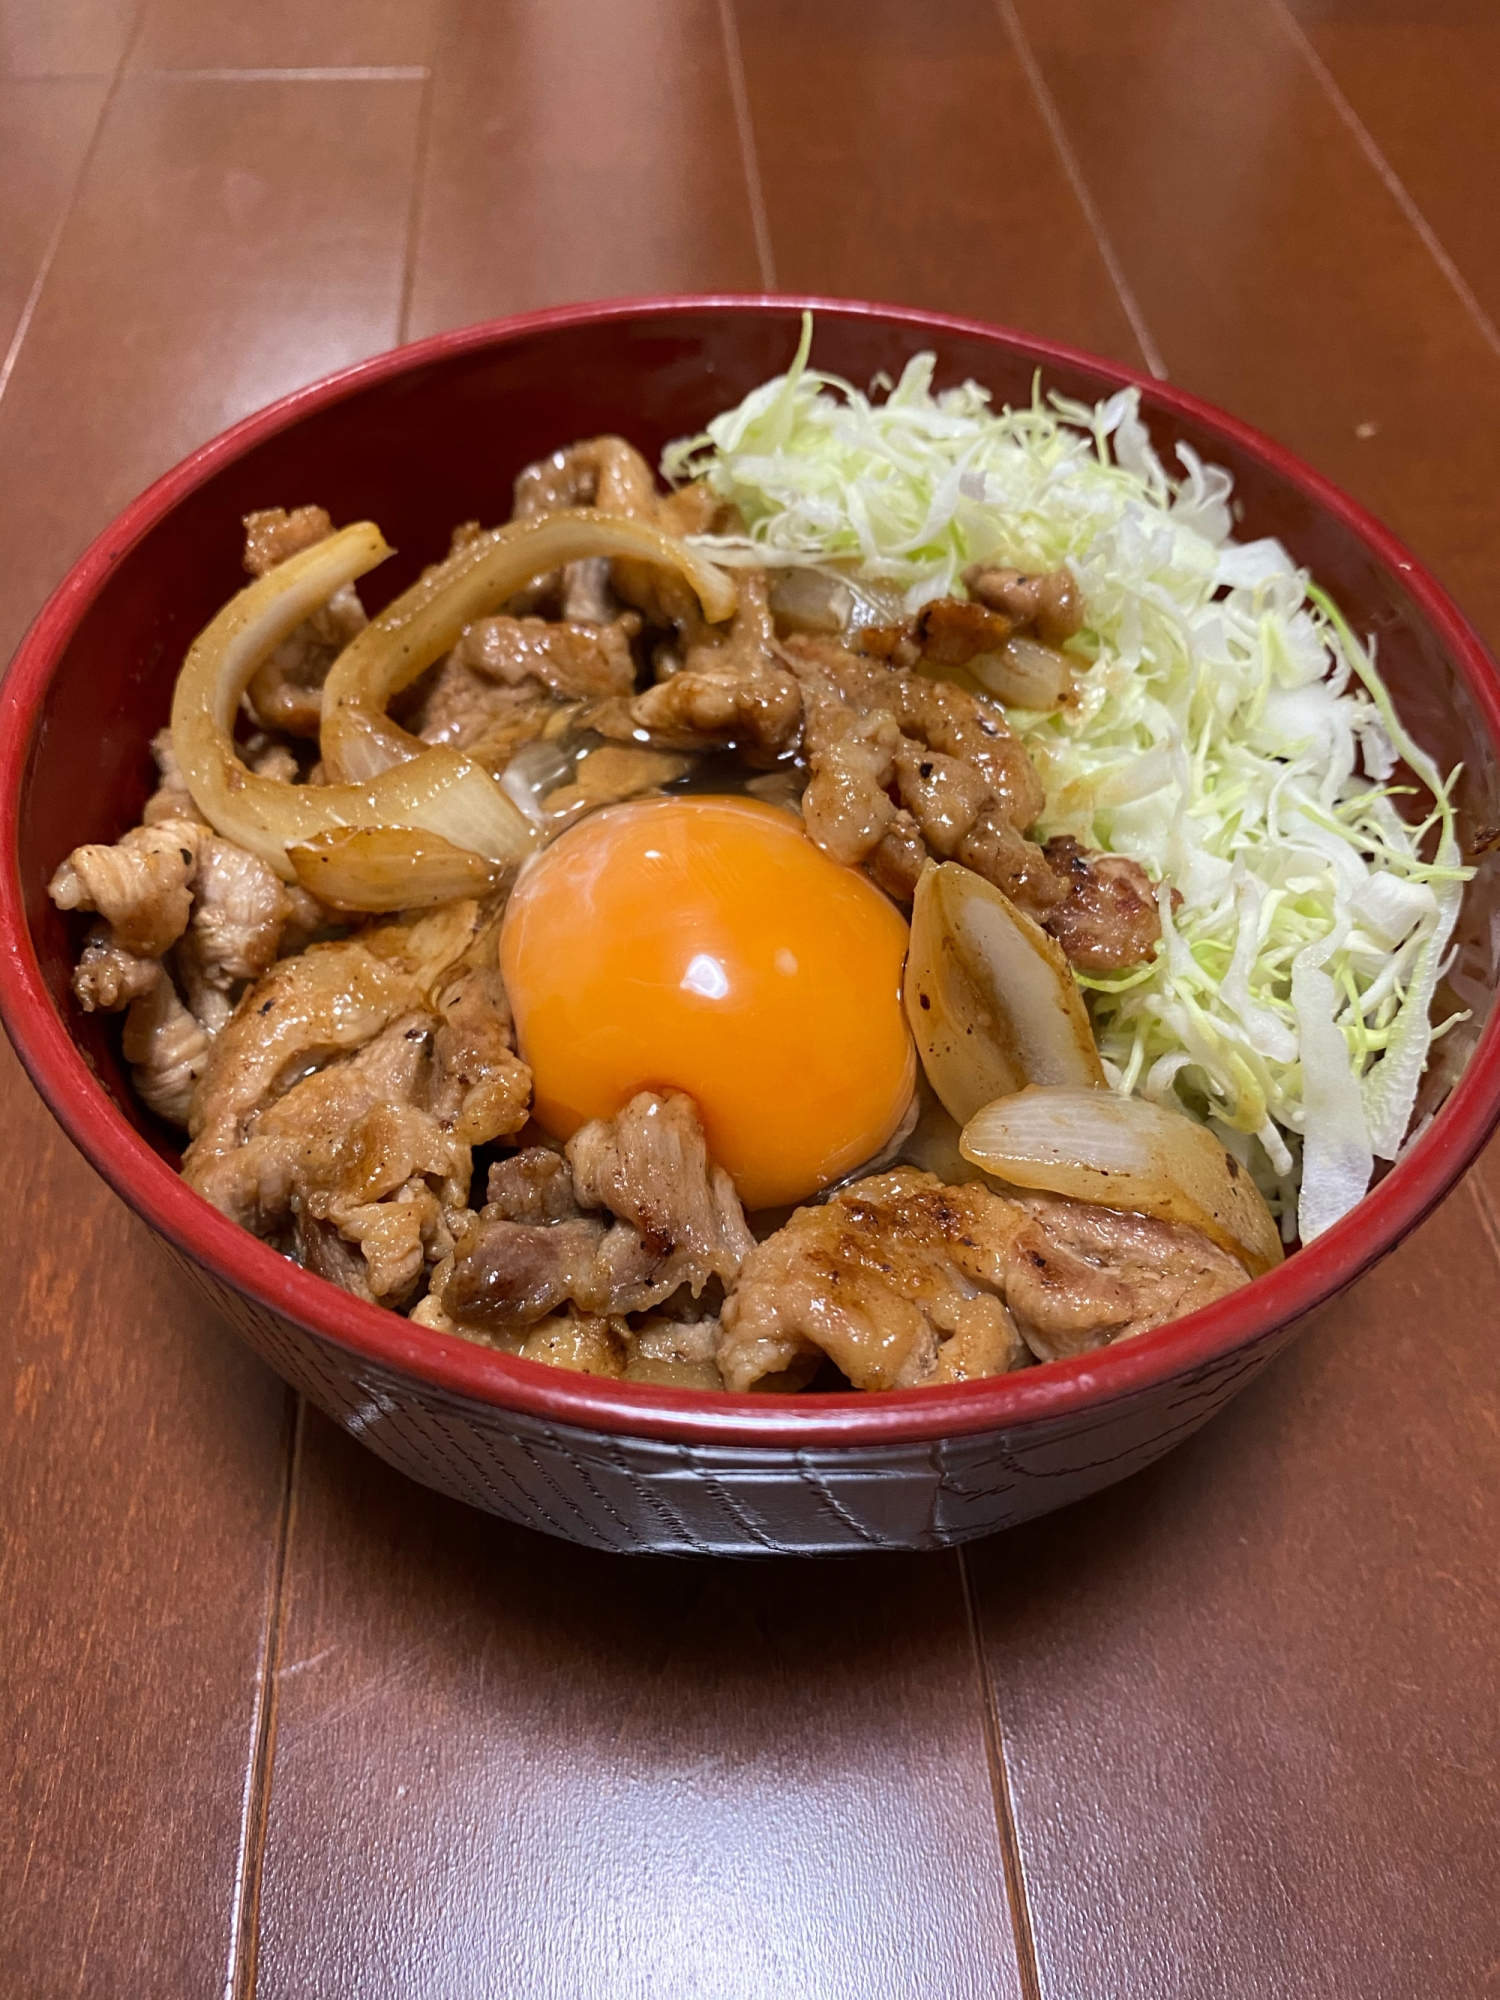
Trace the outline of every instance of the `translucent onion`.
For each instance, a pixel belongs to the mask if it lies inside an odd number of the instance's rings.
[[[403,759],[420,756],[426,746],[385,717],[386,705],[456,643],[469,624],[495,612],[535,577],[579,559],[623,556],[679,572],[697,593],[706,618],[715,623],[732,616],[738,598],[733,581],[686,544],[641,521],[573,508],[510,524],[470,540],[391,603],[346,648],[333,665],[324,687],[321,747],[327,775],[338,781],[365,781]]]
[[[522,745],[511,758],[499,779],[501,787],[529,820],[540,829],[548,825],[548,817],[542,802],[546,795],[573,778],[578,752],[541,737]]]
[[[1083,999],[1066,960],[1056,943],[994,886],[960,864],[946,863],[924,870],[914,901],[903,999],[927,1077],[949,1114],[962,1125],[984,1106],[1031,1083],[1101,1088],[1105,1082]]]
[[[847,581],[825,570],[798,567],[773,571],[768,603],[778,626],[793,632],[836,635],[848,629],[854,614],[855,597]]]
[[[1074,689],[1073,666],[1065,654],[1024,634],[1012,635],[996,652],[975,656],[966,663],[969,672],[985,690],[1005,704],[1043,713],[1053,711],[1066,704]]]
[[[526,821],[486,772],[450,748],[423,748],[420,756],[365,784],[296,785],[250,772],[239,758],[233,739],[234,717],[247,684],[269,653],[338,588],[365,573],[391,552],[373,523],[357,523],[290,558],[237,594],[195,640],[177,680],[171,715],[173,746],[194,801],[220,834],[260,856],[285,881],[298,879],[288,849],[308,846],[334,827],[402,827],[426,831],[503,869],[518,865],[534,842]],[[400,901],[364,907],[402,907]]]
[[[1283,1251],[1277,1225],[1249,1175],[1206,1128],[1188,1116],[1139,1098],[1098,1091],[1034,1086],[985,1106],[965,1127],[959,1149],[968,1161],[1007,1182],[1196,1228],[1257,1276],[1282,1261]]]
[[[431,834],[406,827],[338,827],[287,851],[298,880],[324,903],[336,909],[355,911],[431,908],[463,896],[482,895],[497,885],[503,871],[479,854]]]

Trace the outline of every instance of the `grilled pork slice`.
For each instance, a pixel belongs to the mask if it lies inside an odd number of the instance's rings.
[[[742,1391],[815,1351],[828,1355],[858,1389],[883,1389],[974,1378],[1097,1347],[1190,1312],[1248,1281],[1242,1267],[1193,1230],[1061,1198],[1001,1196],[979,1182],[947,1187],[934,1176],[905,1167],[858,1182],[822,1205],[803,1209],[748,1257],[722,1311],[718,1363],[727,1387]]]
[[[1062,1358],[1149,1330],[1199,1309],[1250,1281],[1242,1265],[1193,1228],[1057,1196],[1025,1195],[1015,1200],[1028,1219],[1013,1242],[1006,1275],[1006,1300],[1032,1352],[1041,1360]]]
[[[858,1182],[821,1206],[803,1208],[748,1256],[722,1311],[718,1362],[727,1387],[745,1391],[817,1350],[829,1356],[857,1388],[878,1389],[998,1373],[1023,1364],[1028,1356],[1003,1301],[1009,1245],[1027,1220],[1021,1211],[977,1183],[955,1188],[909,1167]]]
[[[682,1094],[642,1092],[613,1120],[588,1123],[569,1142],[565,1162],[541,1147],[517,1155],[492,1171],[488,1203],[462,1233],[438,1303],[453,1320],[501,1334],[527,1327],[571,1301],[588,1314],[617,1315],[650,1310],[684,1287],[697,1298],[713,1278],[730,1283],[753,1244],[731,1181],[709,1158],[694,1105]]]
[[[1046,843],[1046,859],[1063,889],[1063,900],[1045,916],[1045,924],[1076,969],[1095,974],[1121,970],[1147,960],[1162,933],[1156,889],[1141,864],[1128,857],[1087,851],[1074,839],[1061,836]],[[1182,900],[1179,892],[1172,891],[1174,905]]]

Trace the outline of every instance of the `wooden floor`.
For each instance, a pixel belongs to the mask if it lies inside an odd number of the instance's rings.
[[[215,1321],[58,1134],[5,1050],[0,1196],[9,1316],[0,1362],[0,1994],[7,2000],[357,2000],[690,2000],[1471,2000],[1500,1992],[1496,1551],[1500,1546],[1499,1154],[1215,1426],[1125,1488],[964,1555],[744,1567],[605,1559],[506,1528],[408,1485],[291,1398]],[[77,551],[140,486],[235,416],[335,366],[432,329],[565,299],[656,290],[814,288],[974,313],[1150,366],[1278,435],[1391,521],[1500,641],[1500,13],[1489,0],[230,0],[2,0],[0,38],[0,658]]]

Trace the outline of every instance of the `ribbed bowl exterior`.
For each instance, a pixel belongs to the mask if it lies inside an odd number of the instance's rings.
[[[1287,1326],[1165,1382],[1071,1415],[950,1438],[837,1448],[761,1448],[631,1436],[541,1419],[455,1394],[348,1351],[278,1315],[174,1252],[176,1263],[254,1351],[343,1429],[413,1480],[509,1521],[591,1547],[627,1554],[756,1556],[935,1550],[990,1534],[1081,1499],[1147,1466],[1199,1428],[1264,1368],[1297,1329]]]

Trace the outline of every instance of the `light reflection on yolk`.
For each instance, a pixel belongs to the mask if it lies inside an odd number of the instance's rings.
[[[596,812],[563,835],[524,872],[509,902],[499,952],[522,1055],[534,1071],[536,1118],[553,1135],[564,1139],[588,1118],[613,1116],[639,1089],[673,1087],[696,1099],[712,1155],[730,1172],[748,1209],[802,1200],[874,1155],[893,1133],[911,1097],[915,1061],[899,995],[908,926],[865,876],[830,861],[784,812],[747,799],[696,797],[640,801]]]

